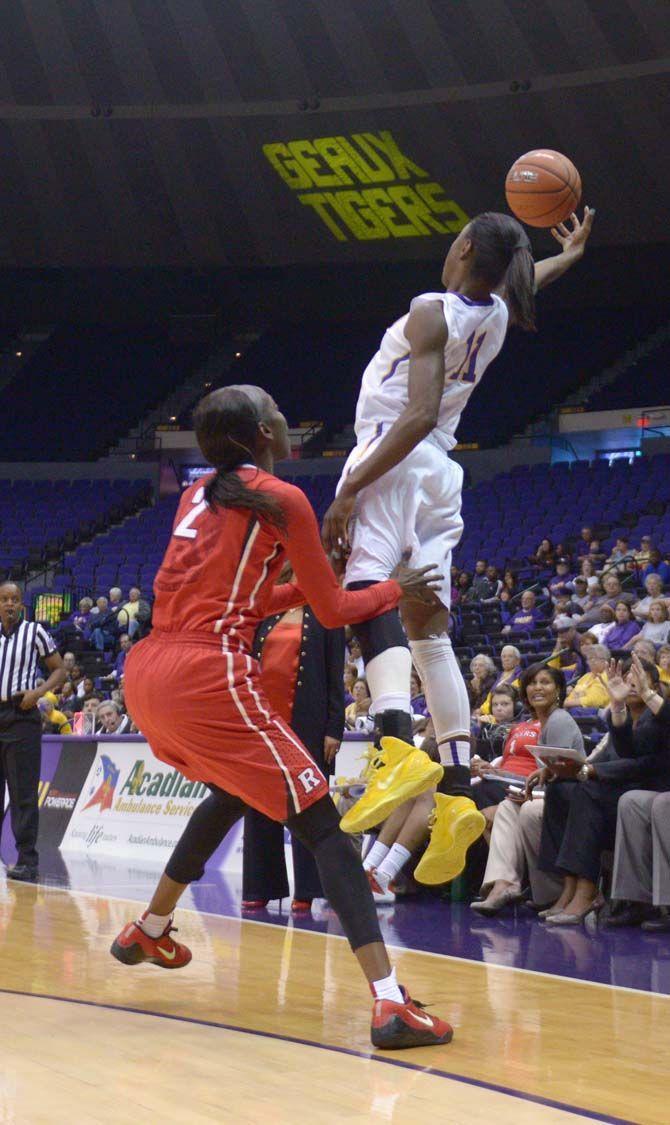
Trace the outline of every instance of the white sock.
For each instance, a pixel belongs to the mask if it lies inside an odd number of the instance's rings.
[[[153,938],[157,938],[161,936],[171,921],[173,915],[161,916],[147,911],[142,917],[139,924],[144,932],[149,936]]]
[[[470,765],[470,706],[466,687],[449,637],[443,637],[410,641],[411,654],[424,686],[427,704],[433,721],[442,764],[446,766]]]
[[[400,1004],[404,1003],[404,999],[396,980],[396,971],[393,967],[391,972],[387,977],[377,981],[372,982],[372,986],[374,993],[376,999],[386,999]]]
[[[375,876],[378,883],[384,892],[388,889],[388,885],[396,876],[400,872],[411,856],[411,852],[406,848],[398,843],[394,843],[381,864],[377,865]]]
[[[409,649],[403,646],[394,646],[373,657],[366,666],[366,677],[372,702],[371,713],[376,714],[384,710],[398,710],[410,712],[410,683],[412,659]]]
[[[377,867],[389,852],[389,848],[384,844],[376,840],[365,857],[363,863],[363,867],[365,871],[371,870],[372,868]]]

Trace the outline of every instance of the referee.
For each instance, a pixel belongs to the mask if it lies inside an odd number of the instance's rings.
[[[16,865],[7,871],[7,878],[29,882],[37,879],[38,865],[37,841],[39,816],[38,789],[40,776],[42,723],[37,700],[48,691],[57,691],[66,678],[61,655],[56,650],[52,638],[40,624],[22,620],[23,602],[20,588],[15,583],[5,582],[0,585],[0,772],[4,774],[9,794],[11,825],[18,853]],[[43,661],[49,673],[48,679],[37,690],[34,685],[39,672],[38,661]]]

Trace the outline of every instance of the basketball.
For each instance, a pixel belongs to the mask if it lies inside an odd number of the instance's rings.
[[[548,149],[531,150],[516,160],[508,172],[505,183],[505,191],[508,204],[515,216],[527,225],[548,229],[563,221],[577,208],[581,195],[581,178],[574,164],[564,154]]]

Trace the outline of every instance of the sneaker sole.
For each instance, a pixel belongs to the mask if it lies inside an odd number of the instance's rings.
[[[478,810],[474,809],[460,815],[453,828],[454,840],[449,849],[430,857],[430,846],[414,872],[415,881],[427,885],[439,885],[453,880],[461,874],[465,866],[468,849],[482,834],[486,826],[486,820]]]
[[[133,966],[145,962],[153,964],[161,968],[168,969],[178,969],[186,966],[190,960],[176,964],[170,963],[156,957],[147,956],[139,943],[135,943],[130,946],[123,946],[115,939],[110,948],[110,952],[112,956],[124,965]]]
[[[340,829],[349,834],[356,834],[376,826],[385,820],[394,810],[407,801],[425,792],[439,783],[443,775],[443,767],[437,764],[433,764],[433,768],[427,771],[425,775],[414,782],[404,785],[401,793],[391,791],[379,800],[373,809],[365,811],[357,815],[351,815],[356,813],[356,805],[346,812],[340,823]]]
[[[429,1031],[424,1032],[409,1028],[400,1017],[395,1016],[382,1028],[371,1028],[371,1039],[373,1046],[380,1050],[398,1050],[449,1044],[453,1038],[453,1031],[451,1027],[444,1035],[440,1037]]]

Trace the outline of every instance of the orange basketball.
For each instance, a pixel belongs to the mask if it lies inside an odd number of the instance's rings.
[[[548,149],[541,149],[528,152],[515,161],[506,176],[505,191],[508,205],[518,219],[531,226],[545,228],[552,227],[566,219],[577,208],[581,195],[581,178],[575,166],[564,154]]]

